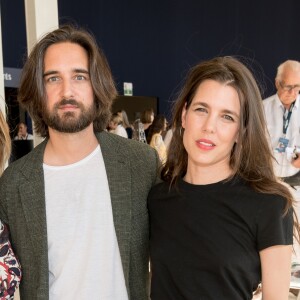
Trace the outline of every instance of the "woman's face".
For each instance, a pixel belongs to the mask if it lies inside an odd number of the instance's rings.
[[[151,123],[151,125],[154,119],[154,113],[152,113],[150,117]]]
[[[110,130],[115,130],[117,127],[118,123],[116,123],[116,122],[111,120],[109,123],[109,126],[108,126]]]
[[[205,80],[199,85],[191,104],[188,109],[184,108],[182,114],[182,127],[184,128],[183,141],[184,146],[188,154],[188,171],[195,168],[201,167],[205,167],[217,172],[226,172],[230,171],[229,163],[232,149],[237,139],[239,129],[240,109],[240,103],[237,91],[232,87],[213,80]]]

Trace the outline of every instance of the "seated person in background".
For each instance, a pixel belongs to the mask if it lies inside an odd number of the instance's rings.
[[[129,122],[127,114],[125,110],[120,110],[122,111],[118,111],[118,115],[120,116],[122,120],[122,124],[126,131],[129,139],[132,139],[133,131],[133,129]]]
[[[154,119],[152,124],[149,128],[149,132],[147,137],[147,141],[149,145],[155,149],[158,153],[160,159],[162,163],[165,163],[167,158],[166,147],[163,140],[162,136],[162,132],[166,130],[167,123],[166,118],[162,115],[157,115]]]
[[[140,120],[143,125],[144,130],[146,139],[147,139],[148,134],[149,130],[149,128],[151,125],[154,119],[154,113],[153,109],[146,109],[148,110],[144,110],[141,115]]]
[[[111,119],[109,123],[109,129],[108,131],[112,133],[116,134],[125,138],[128,138],[127,132],[126,131],[122,124],[122,120],[118,113],[114,113],[111,118]]]
[[[21,122],[17,125],[18,131],[18,132],[16,136],[15,135],[14,140],[33,140],[33,135],[29,134],[27,131],[27,125],[25,123]]]
[[[0,221],[0,299],[6,300],[7,299],[13,299],[14,294],[18,287],[20,282],[21,276],[21,272],[19,263],[15,256],[13,251],[9,240],[9,236],[8,227]],[[11,147],[11,142],[9,134],[9,129],[6,122],[4,116],[0,110],[0,174],[2,174],[5,164],[8,159],[10,155]]]

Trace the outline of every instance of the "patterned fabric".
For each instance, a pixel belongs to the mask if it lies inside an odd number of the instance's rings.
[[[14,299],[14,294],[19,285],[21,277],[21,272],[19,263],[15,256],[9,241],[9,234],[7,226],[0,221],[0,300]]]
[[[134,122],[133,127],[134,127],[133,131],[133,134],[132,139],[143,143],[147,143],[145,133],[143,124],[140,121],[140,119],[138,119]]]

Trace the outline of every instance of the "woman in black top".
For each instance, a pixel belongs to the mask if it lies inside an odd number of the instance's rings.
[[[174,131],[168,154],[168,159],[161,172],[163,182],[153,188],[149,195],[148,203],[151,227],[150,244],[152,272],[151,300],[184,299],[189,300],[226,299],[231,300],[252,299],[252,293],[262,281],[263,300],[285,300],[288,296],[293,235],[293,198],[287,187],[279,182],[273,172],[272,157],[268,144],[260,93],[252,74],[242,63],[232,57],[223,57],[200,63],[191,70],[174,108],[173,121]]]

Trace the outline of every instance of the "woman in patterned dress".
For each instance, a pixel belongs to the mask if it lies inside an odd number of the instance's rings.
[[[20,264],[15,256],[11,245],[9,239],[9,231],[7,226],[0,221],[0,300],[10,300],[14,298],[14,294],[18,287],[20,282],[21,276]],[[5,165],[9,158],[11,149],[11,142],[9,133],[9,129],[5,119],[1,111],[0,112],[0,174],[2,174]],[[1,201],[1,195],[0,198]]]

